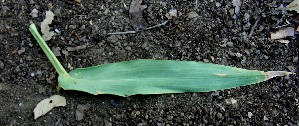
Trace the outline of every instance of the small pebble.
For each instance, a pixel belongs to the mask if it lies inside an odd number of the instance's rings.
[[[69,52],[65,50],[62,50],[62,54],[65,54],[63,55],[68,56]]]
[[[230,47],[233,47],[234,46],[233,42],[227,42],[226,45]]]
[[[230,15],[234,15],[235,10],[232,8],[229,10]]]
[[[229,98],[231,99],[225,99],[225,103],[228,105],[232,104],[236,104],[237,102],[238,101],[233,98]]]
[[[138,123],[137,126],[146,126],[148,124],[144,123]]]
[[[60,50],[62,49],[59,47],[55,47],[57,48],[52,48],[52,50],[55,56],[61,56]]]
[[[38,10],[37,9],[33,9],[29,15],[30,15],[34,18],[38,17]]]
[[[216,3],[216,7],[220,7],[221,5],[221,3],[217,2]]]
[[[177,10],[176,9],[172,9],[167,13],[165,15],[168,19],[172,19],[172,17],[177,17]]]
[[[266,115],[265,117],[264,115],[263,119],[264,121],[268,121],[269,120]]]
[[[266,60],[270,58],[269,57],[265,55],[264,56],[264,57]]]
[[[19,50],[18,51],[19,56],[20,55],[25,52],[25,48],[23,47]]]
[[[129,47],[128,45],[125,49],[128,51],[132,50],[131,49],[130,45]]]
[[[20,72],[21,70],[19,66],[18,65],[15,69],[16,72]]]
[[[221,119],[222,119],[223,115],[222,117],[222,113],[218,112],[217,115],[218,118]]]
[[[57,16],[60,16],[61,14],[61,9],[59,8],[54,10],[54,14]]]
[[[60,30],[56,28],[55,31],[59,36],[61,34]]]
[[[296,70],[297,69],[293,66],[287,66],[287,69],[292,72],[295,72]]]
[[[187,14],[187,18],[193,18],[199,16],[195,11],[192,11]]]
[[[207,59],[203,59],[204,60],[202,61],[206,63],[210,61]]]
[[[241,0],[233,0],[232,2],[235,7],[234,12],[236,13],[234,14],[239,14],[240,10],[240,9],[242,2]]]
[[[80,30],[84,30],[86,27],[87,26],[83,25],[80,27]]]
[[[33,60],[32,56],[26,56],[26,58],[25,59],[29,61],[32,61]]]
[[[74,29],[76,29],[76,25],[69,25],[69,28]]]
[[[235,53],[235,56],[238,58],[242,57],[242,54],[240,53]]]
[[[107,40],[113,43],[117,42],[118,40],[117,36],[116,35],[112,35],[108,37]]]
[[[3,69],[4,68],[4,64],[1,60],[0,62],[0,69]]]
[[[172,9],[168,12],[171,17],[177,17],[177,10],[176,9]]]
[[[211,93],[211,96],[219,96],[219,91],[215,91]]]
[[[253,114],[252,112],[248,112],[248,118],[250,118],[254,115]]]
[[[244,15],[244,21],[247,22],[250,20],[250,14],[246,13]]]
[[[293,62],[296,63],[298,62],[298,56],[294,57],[293,58]]]
[[[157,123],[157,126],[163,126],[163,124],[161,123]]]
[[[104,120],[104,122],[105,126],[112,126],[112,123],[107,120]]]
[[[147,115],[145,115],[145,119],[148,119],[150,117]]]
[[[136,115],[140,115],[140,111],[136,111],[135,115],[136,113]]]

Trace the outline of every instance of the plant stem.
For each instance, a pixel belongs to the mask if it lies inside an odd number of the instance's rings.
[[[39,33],[34,23],[32,21],[30,26],[29,29],[31,33],[34,37],[46,55],[47,57],[50,61],[56,70],[56,72],[60,75],[69,75],[58,60],[51,50],[46,43]]]

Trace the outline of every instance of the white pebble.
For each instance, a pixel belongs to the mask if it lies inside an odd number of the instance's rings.
[[[254,115],[253,114],[252,112],[248,112],[248,118],[250,118]]]
[[[177,17],[177,10],[176,9],[172,9],[168,12],[169,16],[173,17]]]
[[[60,34],[61,33],[59,29],[56,28],[55,31],[59,36]]]
[[[38,10],[37,9],[33,9],[29,15],[31,15],[33,18],[38,17]]]

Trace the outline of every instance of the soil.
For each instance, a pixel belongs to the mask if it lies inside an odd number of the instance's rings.
[[[298,34],[293,37],[287,37],[288,44],[280,43],[276,40],[270,40],[270,32],[276,30],[282,26],[298,27],[299,19],[295,11],[285,11],[283,7],[293,0],[247,0],[242,2],[239,14],[234,12],[235,7],[231,1],[215,0],[182,0],[178,1],[166,0],[147,0],[143,2],[148,6],[143,12],[147,27],[169,21],[166,25],[153,29],[132,34],[116,35],[107,35],[107,33],[134,30],[128,14],[131,0],[83,0],[79,3],[71,0],[1,0],[0,5],[0,95],[0,125],[103,125],[107,126],[116,125],[155,125],[160,126],[185,125],[299,125],[299,119],[298,52]],[[51,28],[56,33],[48,43],[67,70],[76,68],[92,66],[107,63],[137,59],[164,59],[201,61],[248,69],[253,69],[266,71],[275,70],[291,71],[298,74],[275,78],[268,81],[253,85],[215,92],[150,95],[137,95],[129,97],[121,97],[110,95],[100,95],[96,96],[76,91],[63,91],[57,92],[56,88],[57,82],[57,74],[41,49],[28,30],[31,19],[40,29],[40,23],[44,20],[47,9],[53,11],[55,15]],[[33,118],[33,110],[38,102],[55,94],[59,94],[67,98],[67,103],[65,107],[55,108],[45,115],[35,120]],[[171,9],[177,9],[177,16],[169,19],[165,15]],[[187,14],[193,10],[199,15],[189,19]],[[35,19],[30,14],[35,7],[39,12]]]

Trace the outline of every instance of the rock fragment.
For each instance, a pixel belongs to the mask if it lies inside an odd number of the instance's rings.
[[[187,14],[187,18],[192,18],[200,16],[194,11],[192,11]]]
[[[233,0],[232,2],[235,7],[235,9],[234,10],[236,11],[234,11],[236,15],[237,14],[238,15],[239,14],[242,2],[241,0]]]

